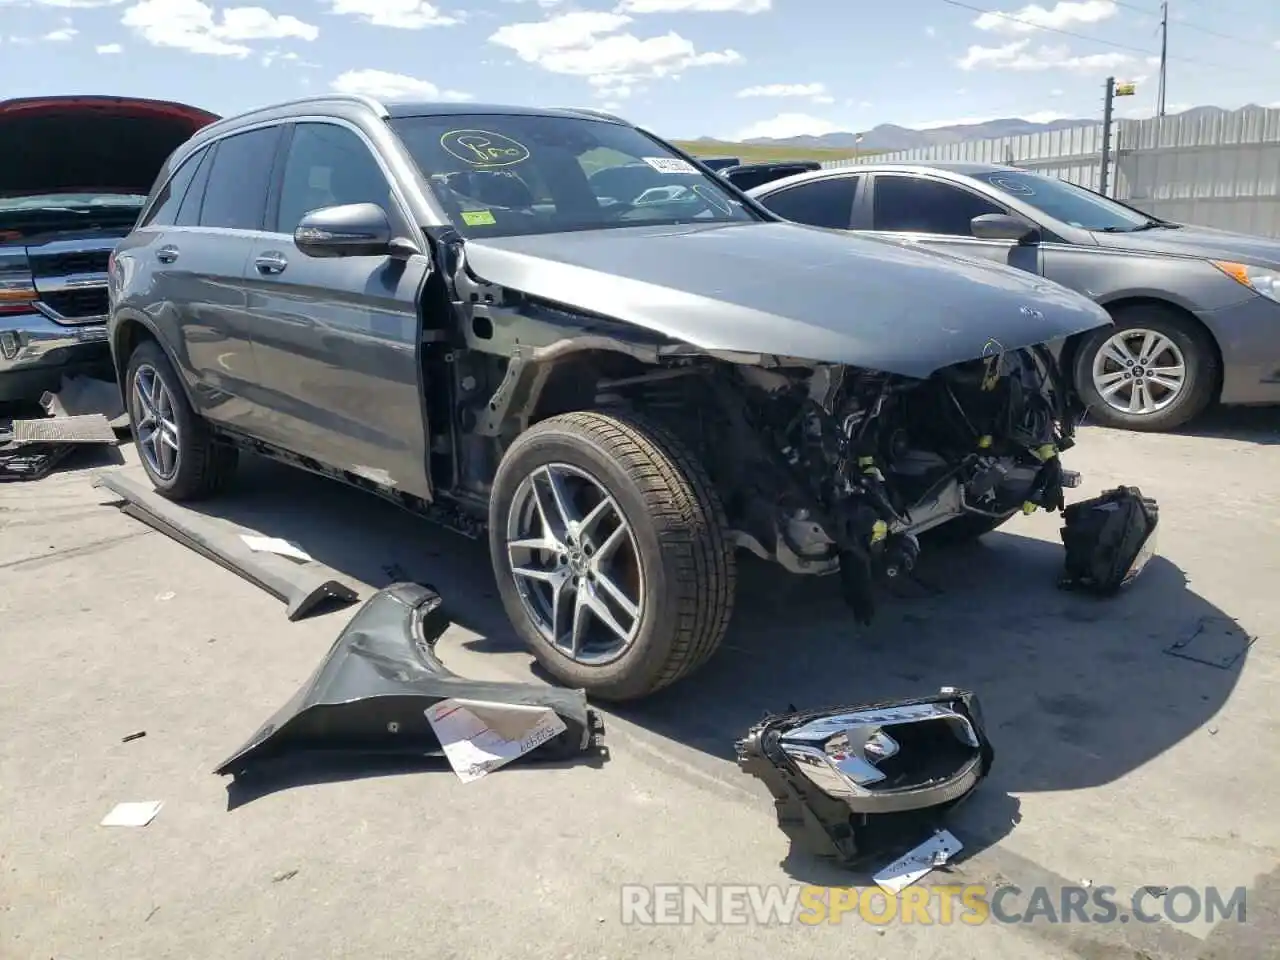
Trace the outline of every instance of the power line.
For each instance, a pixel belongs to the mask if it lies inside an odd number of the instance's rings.
[[[981,14],[990,15],[1048,32],[1114,48],[1142,54],[1152,57],[1160,56],[1157,51],[1095,37],[1063,29],[1040,24],[1003,12],[976,6],[957,0],[940,0],[946,4]],[[1168,60],[1195,64],[1228,71],[1248,69],[1243,67],[1219,64],[1193,58],[1169,55]]]
[[[1194,31],[1217,38],[1249,45],[1256,45],[1260,42],[1256,39],[1251,39],[1221,32],[1189,22],[1178,20],[1173,22],[1175,26],[1181,29]],[[1110,0],[1114,5],[1121,8],[1141,13],[1145,15],[1157,18],[1161,17],[1161,11],[1120,0]]]

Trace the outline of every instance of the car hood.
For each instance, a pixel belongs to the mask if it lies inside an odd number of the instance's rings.
[[[125,194],[147,195],[167,156],[200,128],[218,119],[217,115],[189,106],[165,101],[102,96],[69,96],[0,100],[0,144],[22,144],[22,150],[0,150],[0,197],[101,191]]]
[[[1130,233],[1093,233],[1100,246],[1137,252],[1161,253],[1212,259],[1238,260],[1261,265],[1280,265],[1280,240],[1273,239],[1190,225],[1171,229],[1158,228]]]
[[[467,241],[467,264],[480,279],[585,312],[615,318],[709,351],[773,354],[856,366],[924,378],[941,367],[982,356],[993,340],[1006,350],[1028,346],[1108,324],[1111,318],[1092,301],[1057,284],[1016,269],[790,223],[639,227]]]

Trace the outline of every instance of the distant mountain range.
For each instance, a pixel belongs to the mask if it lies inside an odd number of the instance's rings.
[[[948,126],[921,130],[907,128],[891,124],[883,124],[862,133],[862,141],[856,141],[857,134],[850,132],[838,132],[815,136],[801,136],[786,138],[755,138],[744,142],[764,146],[850,149],[856,146],[861,149],[883,151],[897,151],[933,146],[939,144],[1014,136],[1100,124],[1100,119],[1062,119],[1044,123],[1036,123],[1018,118],[1007,118],[972,124]],[[1180,116],[1213,116],[1232,112],[1219,107],[1203,106],[1184,111]],[[1240,110],[1261,109],[1254,104]]]

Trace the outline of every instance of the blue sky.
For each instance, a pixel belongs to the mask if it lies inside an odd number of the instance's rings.
[[[919,127],[1014,116],[1036,119],[1099,115],[1103,81],[1109,75],[1138,82],[1138,95],[1117,102],[1122,116],[1151,115],[1156,93],[1159,0],[1067,0],[1030,5],[1006,0],[521,0],[282,0],[0,0],[0,97],[66,93],[137,95],[184,101],[224,114],[331,89],[363,91],[384,97],[607,107],[670,138],[776,136],[866,129],[883,122]],[[1168,109],[1204,104],[1234,107],[1250,102],[1280,106],[1280,4],[1275,0],[1171,0]]]

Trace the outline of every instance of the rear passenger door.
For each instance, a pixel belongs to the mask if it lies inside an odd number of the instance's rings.
[[[798,185],[782,189],[761,199],[762,204],[772,212],[790,221],[813,226],[846,230],[851,227],[853,213],[863,177],[859,175],[835,175],[804,182]]]
[[[170,297],[178,319],[177,340],[193,379],[195,403],[200,413],[211,420],[253,434],[262,414],[256,398],[259,369],[254,356],[244,285],[244,269],[262,227],[266,198],[281,132],[278,126],[257,129],[220,139],[210,148],[179,210],[176,230],[155,252],[169,270]]]
[[[990,260],[1034,273],[1042,273],[1039,246],[1020,246],[1012,241],[979,239],[973,236],[970,221],[976,216],[988,214],[1008,214],[1009,210],[975,190],[940,179],[900,173],[875,173],[871,187],[872,231],[900,242],[925,245],[946,252]]]
[[[427,462],[427,430],[420,386],[418,298],[430,266],[426,255],[310,258],[297,249],[292,234],[305,213],[323,207],[360,203],[376,203],[388,214],[394,235],[423,242],[371,143],[356,128],[337,121],[305,121],[290,126],[264,232],[254,243],[246,270],[248,299],[267,415],[268,440],[322,463],[429,500],[431,495]]]

